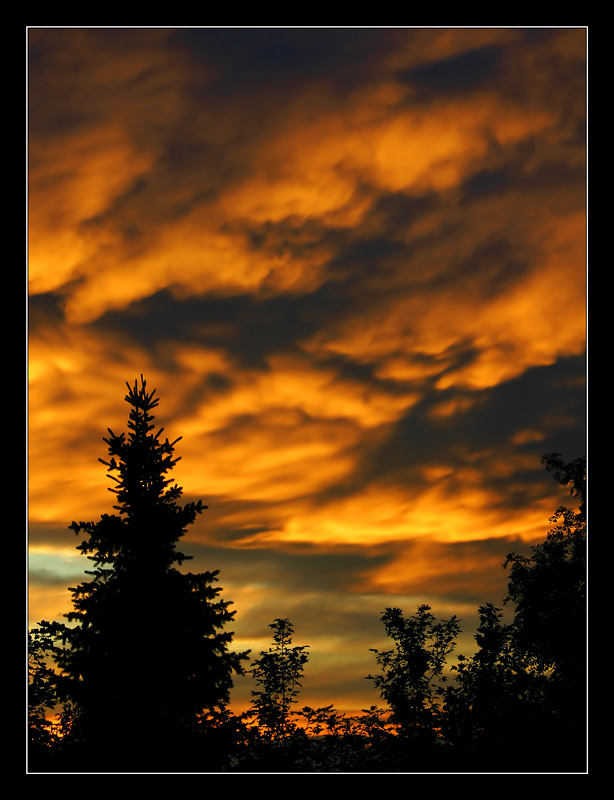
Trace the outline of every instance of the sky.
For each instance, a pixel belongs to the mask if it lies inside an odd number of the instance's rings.
[[[386,607],[400,607],[407,616],[426,603],[438,619],[459,616],[463,632],[456,652],[471,655],[479,605],[506,597],[505,557],[545,538],[555,507],[571,501],[540,463],[544,453],[560,452],[567,461],[586,454],[586,29],[575,28],[314,28],[33,28],[27,31],[28,308],[28,620],[59,619],[70,609],[70,593],[91,563],[78,553],[70,523],[113,513],[103,436],[127,429],[126,385],[143,375],[160,399],[155,420],[177,444],[174,478],[183,488],[183,503],[200,498],[208,506],[179,544],[191,571],[217,570],[223,598],[234,602],[234,650],[251,649],[253,658],[270,646],[272,620],[287,617],[295,627],[294,644],[310,646],[299,703],[353,712],[381,702],[367,675],[377,670],[372,648],[389,648],[380,618]],[[236,680],[232,707],[245,708],[253,685],[249,677]]]

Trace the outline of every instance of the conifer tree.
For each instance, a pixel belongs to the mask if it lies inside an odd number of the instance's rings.
[[[56,656],[62,677],[62,693],[75,710],[73,724],[95,769],[137,768],[176,769],[174,759],[195,737],[205,718],[226,709],[233,673],[243,674],[242,660],[248,656],[228,651],[233,634],[224,628],[234,617],[230,602],[219,598],[220,588],[214,586],[218,571],[195,574],[177,569],[189,558],[177,549],[177,543],[205,507],[201,501],[179,505],[182,489],[168,477],[179,459],[173,456],[176,441],[161,438],[163,428],[154,433],[152,412],[159,403],[141,376],[141,385],[128,386],[126,400],[130,406],[127,436],[108,431],[108,460],[99,459],[107,467],[117,499],[116,514],[103,514],[98,522],[73,522],[71,529],[88,536],[77,548],[95,564],[89,579],[71,590],[73,606],[65,631],[67,646]]]

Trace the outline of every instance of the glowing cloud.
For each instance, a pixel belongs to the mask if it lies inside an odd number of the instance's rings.
[[[584,447],[586,318],[585,33],[582,29],[197,29],[43,29],[31,31],[29,89],[29,498],[32,620],[61,613],[60,588],[73,580],[74,536],[66,529],[73,519],[95,519],[114,505],[104,467],[106,429],[126,430],[125,383],[143,375],[162,400],[155,420],[178,443],[176,479],[189,499],[200,497],[209,507],[185,537],[202,569],[220,568],[236,603],[239,639],[256,649],[266,645],[267,625],[276,616],[290,616],[314,647],[315,694],[327,705],[326,686],[358,708],[368,664],[362,659],[381,633],[377,619],[383,605],[412,606],[433,597],[452,614],[501,597],[505,553],[544,537],[548,518],[563,499],[540,465],[541,454],[556,450],[573,459]],[[355,678],[348,691],[334,672],[342,663]]]

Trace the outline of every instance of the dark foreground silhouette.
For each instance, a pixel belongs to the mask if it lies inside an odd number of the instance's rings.
[[[109,432],[107,468],[117,498],[116,515],[104,514],[98,522],[74,522],[70,528],[86,537],[77,548],[93,562],[89,580],[71,589],[72,607],[66,623],[41,621],[29,634],[29,772],[582,772],[586,770],[586,561],[585,459],[565,463],[558,453],[544,456],[545,466],[579,503],[578,509],[558,508],[548,536],[528,557],[509,553],[504,565],[510,569],[507,603],[513,604],[514,621],[503,625],[501,609],[490,603],[480,608],[476,653],[448,666],[460,629],[458,619],[437,620],[424,604],[408,617],[398,608],[387,608],[381,617],[391,644],[390,650],[374,651],[375,674],[369,675],[385,704],[349,718],[332,707],[295,710],[308,654],[306,645],[292,646],[293,626],[286,618],[273,621],[273,645],[249,665],[255,686],[249,711],[237,716],[228,709],[234,674],[245,674],[248,654],[231,651],[233,633],[226,629],[235,617],[216,582],[217,571],[195,574],[179,569],[188,558],[177,549],[177,543],[204,508],[200,502],[179,505],[182,491],[168,476],[176,463],[174,444],[154,430],[152,412],[159,402],[142,382],[128,387],[128,435]]]

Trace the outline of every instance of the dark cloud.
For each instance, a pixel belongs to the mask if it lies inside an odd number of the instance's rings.
[[[443,276],[438,276],[438,283],[445,281],[452,287],[457,286],[460,293],[478,293],[484,300],[510,290],[516,285],[522,282],[533,266],[511,241],[496,234],[478,243],[472,254],[452,263],[450,271]]]
[[[60,294],[49,292],[29,296],[27,309],[28,315],[28,328],[31,333],[40,328],[60,325],[63,321],[62,298]]]
[[[203,64],[206,77],[212,69],[216,78],[216,90],[223,93],[262,91],[264,87],[277,91],[284,86],[288,92],[300,91],[302,87],[315,81],[326,82],[327,86],[346,90],[354,86],[364,86],[372,71],[374,58],[381,57],[389,47],[397,45],[402,35],[396,30],[303,28],[186,29],[173,32],[170,43],[183,52],[187,49],[197,61]]]
[[[555,207],[568,210],[571,203],[583,204],[586,170],[583,164],[573,165],[560,161],[547,161],[535,167],[530,163],[535,156],[533,144],[527,143],[524,154],[508,156],[507,163],[498,167],[481,170],[469,176],[463,183],[461,204],[470,204],[476,201],[502,196],[510,191],[547,198]]]
[[[290,617],[298,641],[313,645],[310,680],[323,703],[341,696],[361,704],[374,647],[385,641],[379,615],[391,604],[411,613],[420,602],[431,602],[437,615],[465,613],[464,626],[472,627],[478,603],[503,600],[506,574],[500,567],[509,549],[522,552],[544,532],[558,496],[540,456],[554,450],[570,460],[584,453],[586,405],[584,380],[585,48],[582,30],[455,28],[218,28],[32,29],[29,56],[30,257],[29,344],[31,359],[30,403],[32,598],[75,578],[75,567],[63,554],[79,542],[66,527],[77,514],[94,518],[113,504],[100,463],[106,427],[124,424],[124,384],[143,374],[161,397],[159,421],[179,443],[177,477],[186,501],[200,498],[208,507],[181,543],[194,571],[220,569],[220,584],[235,603],[238,638],[265,641],[273,618]],[[44,608],[59,609],[58,591]]]
[[[493,45],[489,45],[410,69],[400,74],[399,78],[416,89],[419,99],[441,98],[449,95],[464,94],[496,83],[503,55],[502,48]]]
[[[280,594],[291,587],[309,593],[323,594],[352,591],[356,585],[357,575],[382,566],[392,557],[382,553],[371,553],[357,547],[331,545],[324,553],[312,545],[297,545],[284,550],[268,547],[237,546],[224,548],[192,542],[186,548],[198,564],[216,564],[235,583],[243,586],[263,582],[276,586]]]
[[[444,462],[458,465],[474,463],[477,453],[505,452],[516,437],[526,431],[538,431],[544,436],[537,441],[530,438],[520,446],[524,452],[533,454],[533,467],[523,474],[515,474],[515,478],[529,495],[552,483],[540,464],[541,456],[547,452],[564,452],[570,460],[583,454],[585,446],[585,429],[577,422],[585,417],[584,357],[572,359],[563,359],[548,367],[534,368],[515,379],[476,393],[456,388],[426,392],[421,400],[396,423],[391,427],[384,443],[365,449],[356,468],[354,487],[365,486],[374,480],[392,481],[406,486],[409,494],[428,484],[428,479],[420,477],[420,471],[429,464]],[[508,498],[509,507],[521,507],[527,500],[527,496],[516,497],[506,485],[507,477],[493,477],[486,468],[483,473],[484,484],[498,489],[497,496]],[[452,415],[434,419],[431,412],[442,402],[468,400],[458,406],[464,410]]]
[[[33,549],[33,551],[56,547],[60,549],[64,549],[73,545],[77,545],[79,541],[73,532],[69,530],[68,526],[71,522],[69,519],[64,527],[57,524],[47,524],[36,522],[30,524],[28,530],[28,543]]]
[[[376,225],[382,236],[398,237],[399,233],[406,234],[410,231],[412,226],[421,219],[429,212],[441,207],[441,199],[434,191],[423,195],[407,194],[401,191],[396,192],[384,192],[377,197],[369,212],[369,219]]]
[[[321,316],[326,303],[325,292],[321,291],[315,296],[270,297],[261,300],[248,295],[228,297],[203,296],[178,299],[166,289],[135,303],[126,311],[108,313],[92,325],[97,330],[119,330],[142,347],[155,352],[160,344],[170,341],[200,343],[226,352],[238,367],[266,369],[266,356],[274,353],[292,350],[297,342],[311,335],[317,327],[317,316]]]

